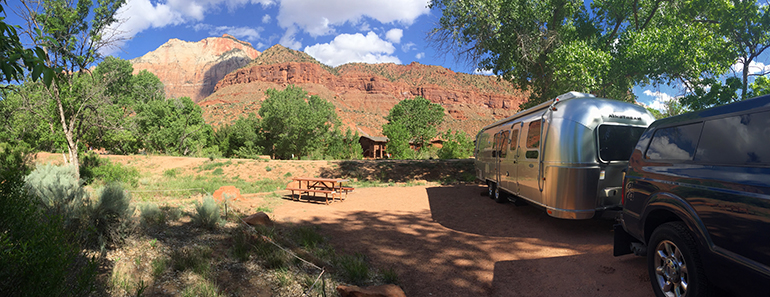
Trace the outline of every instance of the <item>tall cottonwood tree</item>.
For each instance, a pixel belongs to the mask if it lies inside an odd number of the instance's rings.
[[[49,67],[63,70],[57,74],[56,84],[43,88],[44,96],[25,95],[25,109],[34,113],[60,128],[66,140],[68,152],[68,162],[79,167],[78,148],[82,137],[89,128],[95,125],[104,125],[100,109],[109,103],[110,98],[105,96],[88,72],[88,68],[103,57],[102,51],[114,45],[117,40],[117,32],[110,31],[109,26],[117,21],[116,13],[126,0],[101,0],[95,2],[91,0],[44,0],[40,1],[22,0],[19,14],[27,21],[25,33],[36,46],[44,49],[47,53],[45,63]]]
[[[308,96],[307,92],[301,88],[290,84],[285,90],[268,89],[265,93],[267,97],[260,107],[258,114],[262,119],[260,123],[265,143],[265,152],[270,153],[281,159],[289,159],[293,157],[303,157],[320,148],[324,144],[323,140],[330,132],[332,127],[339,126],[339,120],[333,104],[315,95]]]
[[[531,94],[530,100],[521,107],[530,107],[567,91],[582,91],[602,96],[630,101],[634,99],[630,91],[633,85],[667,83],[693,80],[725,69],[731,62],[727,42],[715,32],[716,24],[703,19],[701,7],[709,4],[709,0],[602,0],[592,1],[589,8],[580,0],[432,0],[430,7],[441,11],[442,17],[430,37],[437,47],[468,59],[482,69],[489,69],[502,78],[513,82]]]

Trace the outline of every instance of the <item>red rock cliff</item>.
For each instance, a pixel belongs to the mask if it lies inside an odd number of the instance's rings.
[[[145,69],[154,74],[164,83],[167,96],[172,97],[181,97],[186,96],[197,102],[208,96],[212,93],[217,82],[229,73],[246,65],[261,54],[254,49],[250,43],[238,40],[226,34],[221,37],[212,37],[196,42],[189,42],[176,39],[171,39],[154,51],[132,60],[135,73]]]

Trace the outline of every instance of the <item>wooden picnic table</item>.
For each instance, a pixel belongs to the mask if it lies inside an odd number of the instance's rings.
[[[297,187],[288,186],[286,189],[292,191],[292,199],[294,199],[294,191],[298,192],[298,201],[302,198],[303,193],[308,195],[312,192],[314,197],[315,194],[322,193],[325,195],[325,202],[328,206],[330,196],[333,203],[335,201],[335,197],[339,197],[342,202],[349,192],[352,192],[354,188],[343,186],[343,183],[350,181],[347,179],[319,178],[299,177],[295,177],[291,179],[297,182]]]

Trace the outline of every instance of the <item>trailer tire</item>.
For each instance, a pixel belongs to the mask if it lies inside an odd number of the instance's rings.
[[[503,192],[499,187],[495,187],[494,196],[494,198],[495,202],[500,203],[504,203],[508,201],[507,193]]]
[[[492,199],[494,199],[494,194],[496,190],[496,185],[494,182],[488,181],[487,182],[488,192],[488,196]]]

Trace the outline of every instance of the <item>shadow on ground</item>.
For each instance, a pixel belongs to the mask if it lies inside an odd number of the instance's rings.
[[[326,178],[343,178],[372,181],[387,182],[405,182],[418,180],[435,181],[445,183],[461,181],[469,182],[475,180],[474,165],[474,159],[454,159],[450,160],[362,160],[340,161],[337,168],[321,168],[320,172],[320,176]]]
[[[591,279],[593,283],[589,288],[599,288],[601,294],[590,294],[585,296],[608,296],[612,292],[643,291],[637,276],[631,276],[632,286],[622,289],[628,282],[628,275],[618,272],[629,267],[637,274],[639,263],[638,258],[613,258],[611,252],[613,222],[594,220],[572,221],[550,218],[543,210],[533,207],[517,207],[510,204],[499,204],[480,194],[485,189],[477,185],[457,185],[453,186],[431,187],[426,189],[430,209],[414,211],[375,211],[361,210],[346,212],[342,218],[307,217],[304,221],[320,227],[321,232],[332,238],[344,238],[348,241],[332,241],[336,248],[348,252],[362,252],[379,268],[393,268],[398,273],[401,284],[408,296],[540,296],[540,292],[555,292],[555,296],[578,296],[558,290],[543,290],[537,286],[558,287],[563,278],[575,274],[581,275],[577,280]],[[624,294],[624,296],[648,296],[647,292]],[[515,283],[526,283],[527,289],[518,290]],[[410,197],[394,198],[393,203]],[[559,270],[567,265],[571,270]],[[555,270],[563,273],[550,275]],[[608,273],[618,276],[607,278]],[[505,290],[508,283],[513,287]]]

